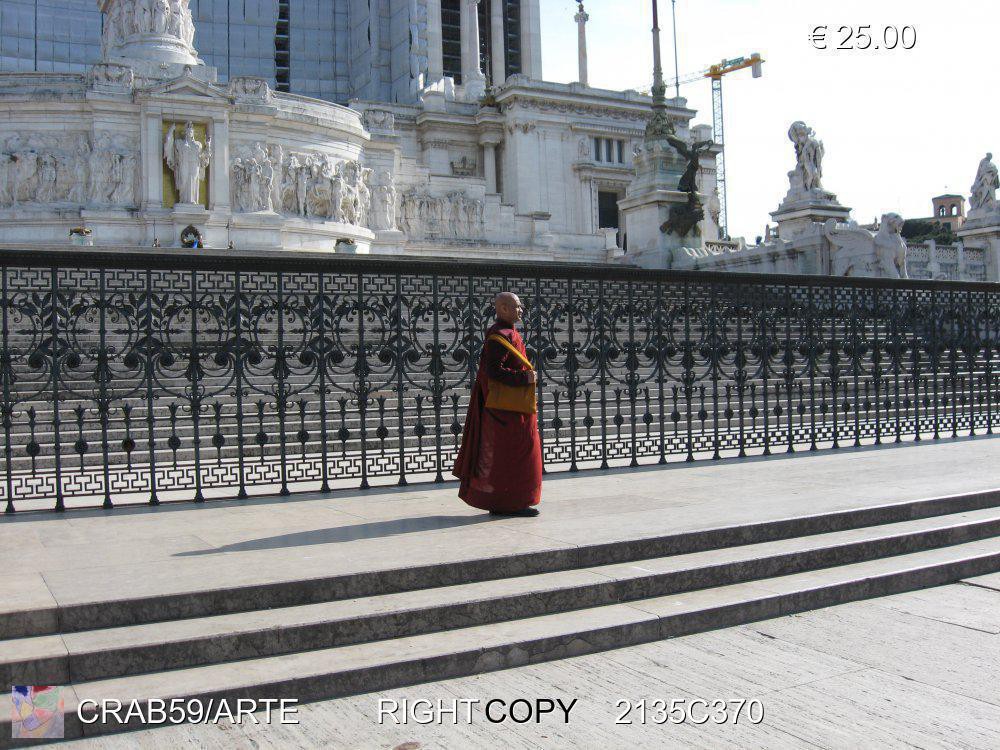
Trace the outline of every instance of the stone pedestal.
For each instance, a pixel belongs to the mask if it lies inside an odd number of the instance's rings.
[[[672,209],[685,207],[689,201],[689,194],[676,189],[685,167],[684,161],[665,140],[647,140],[645,146],[635,157],[636,177],[630,185],[624,198],[618,204],[623,219],[627,241],[627,253],[621,257],[621,261],[648,268],[663,269],[671,268],[677,253],[683,248],[702,248],[703,239],[697,227],[682,236],[662,231],[662,227],[670,219]]]
[[[778,226],[778,235],[781,239],[790,240],[797,236],[816,232],[816,225],[822,225],[831,219],[838,223],[848,222],[851,208],[840,205],[835,194],[821,190],[789,192],[776,211],[770,214]]]
[[[236,214],[232,217],[230,228],[230,237],[237,248],[280,248],[282,244],[282,229],[285,219],[280,215],[273,212],[257,212],[259,213]]]
[[[166,246],[182,247],[181,236],[182,232],[189,226],[193,226],[200,232],[205,246],[218,247],[218,242],[211,242],[208,236],[207,227],[210,217],[210,213],[202,205],[194,204],[177,203],[173,208],[170,214],[170,220],[172,228],[165,241],[161,238],[161,243]],[[222,242],[224,248],[229,240]]]
[[[967,248],[981,248],[987,250],[987,279],[995,281],[1000,279],[1000,208],[994,211],[988,212],[980,210],[971,212],[969,217],[957,234]]]
[[[371,247],[371,254],[393,255],[402,254],[407,240],[405,233],[399,230],[382,230],[377,232]],[[341,252],[339,246],[336,252]]]

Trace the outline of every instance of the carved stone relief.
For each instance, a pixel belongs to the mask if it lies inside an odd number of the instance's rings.
[[[59,205],[85,207],[132,206],[136,205],[136,186],[139,172],[137,150],[128,139],[101,132],[94,140],[87,133],[79,132],[57,136],[33,134],[16,134],[0,139],[0,207],[28,205]]]
[[[327,221],[333,221],[362,227],[378,223],[375,217],[370,215],[373,207],[372,170],[365,168],[357,161],[338,161],[330,155],[317,152],[286,152],[280,145],[257,142],[251,145],[235,149],[230,166],[230,175],[234,209],[239,212],[274,211],[291,216]]]
[[[442,196],[435,196],[422,188],[414,188],[404,193],[400,199],[399,212],[400,227],[412,239],[424,238],[481,239],[484,235],[485,226],[484,217],[485,202],[469,196],[462,192],[452,192]]]
[[[274,96],[267,81],[262,78],[248,77],[236,77],[231,79],[228,90],[229,95],[238,102],[257,104],[269,104]]]
[[[118,0],[107,8],[102,39],[102,51],[104,59],[118,47],[128,42],[129,38],[138,35],[153,35],[178,39],[189,48],[193,50],[195,28],[188,0]]]
[[[393,112],[388,110],[370,109],[363,112],[363,121],[366,129],[373,132],[378,132],[393,133],[395,129],[395,117]]]

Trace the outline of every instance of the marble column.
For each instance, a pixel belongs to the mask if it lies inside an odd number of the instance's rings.
[[[209,205],[211,210],[226,212],[230,211],[230,183],[227,165],[229,164],[229,124],[227,118],[219,117],[212,121],[210,134],[212,138],[213,155],[209,171]]]
[[[427,0],[427,42],[428,62],[427,85],[433,85],[439,83],[444,76],[443,63],[442,23],[441,10],[441,0]]]
[[[142,116],[144,125],[140,134],[141,144],[142,172],[142,205],[145,210],[160,210],[163,206],[163,160],[162,119],[159,113],[143,111]]]
[[[482,71],[480,54],[479,37],[479,25],[478,8],[480,0],[461,0],[462,24],[462,33],[461,38],[463,63],[462,67],[463,83],[465,90],[465,98],[470,101],[477,100],[485,94],[485,77]]]
[[[535,80],[542,80],[542,61],[539,0],[521,0],[521,27],[522,73]]]
[[[584,86],[588,86],[588,70],[587,47],[586,24],[589,19],[589,15],[585,12],[583,3],[579,3],[579,11],[574,18],[578,25],[579,82]]]
[[[496,148],[499,142],[498,138],[484,138],[480,140],[483,148],[483,153],[484,175],[486,183],[486,190],[487,194],[496,194],[498,190]]]
[[[503,10],[503,0],[490,0],[491,10],[492,83],[494,87],[500,87],[506,81],[505,40]]]

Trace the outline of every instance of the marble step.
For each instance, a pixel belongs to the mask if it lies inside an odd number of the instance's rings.
[[[200,579],[185,579],[172,585],[168,577],[147,583],[130,579],[127,586],[103,585],[82,593],[76,600],[54,608],[17,610],[0,613],[0,639],[44,635],[318,603],[598,566],[754,544],[1000,507],[1000,489],[813,514],[806,513],[782,519],[586,545],[554,544],[551,549],[483,558],[474,554],[454,562],[364,570],[345,574],[304,579],[262,569],[254,575],[254,582],[228,588],[216,585],[207,590]]]
[[[172,621],[0,641],[0,684],[61,684],[113,677],[417,635],[430,632],[626,602],[914,552],[1000,536],[1000,507],[911,521],[665,557],[360,598]]]
[[[1000,570],[1000,537],[948,547],[742,583],[482,625],[476,625],[406,637],[101,680],[75,681],[65,704],[67,738],[141,727],[138,722],[123,726],[113,722],[84,725],[76,718],[77,699],[116,699],[127,705],[153,698],[211,700],[249,698],[295,698],[301,701],[333,698],[458,677],[563,658],[746,623],[857,600],[950,583]],[[0,699],[0,736],[9,737],[9,695]]]

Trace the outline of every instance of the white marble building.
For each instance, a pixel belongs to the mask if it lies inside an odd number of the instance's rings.
[[[264,76],[234,76],[225,81],[197,56],[198,29],[186,0],[99,0],[104,17],[100,59],[85,73],[4,73],[0,83],[0,243],[65,243],[72,227],[86,226],[95,245],[179,245],[183,230],[193,226],[212,247],[296,249],[515,259],[606,262],[620,256],[618,204],[633,178],[633,159],[649,118],[650,98],[640,94],[542,82],[538,0],[517,0],[518,30],[512,41],[509,12],[515,0],[413,0],[349,4],[356,20],[348,47],[353,78],[348,89],[358,95],[346,106],[276,90]],[[690,125],[695,113],[680,99],[666,101],[666,112],[681,139],[710,140],[710,127]],[[707,151],[700,166],[702,194],[714,194],[714,152]],[[702,224],[706,240],[719,236],[710,211]],[[199,163],[167,158],[177,147]],[[581,78],[586,79],[586,51],[581,43]],[[577,15],[582,42],[586,23]]]

